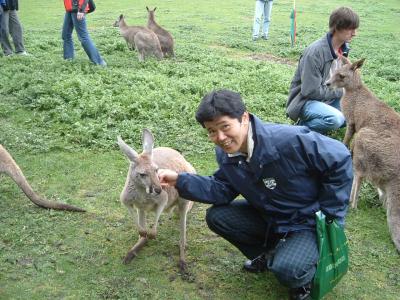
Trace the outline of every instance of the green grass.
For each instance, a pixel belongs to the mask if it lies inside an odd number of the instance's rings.
[[[289,43],[289,18],[292,2],[284,0],[274,2],[270,41],[251,42],[251,29],[254,1],[122,1],[98,0],[96,12],[88,16],[88,26],[92,37],[108,64],[105,69],[91,65],[75,37],[77,56],[74,62],[62,61],[61,29],[63,16],[62,1],[22,1],[19,14],[25,30],[26,47],[33,57],[0,57],[0,141],[13,155],[36,190],[47,197],[86,208],[87,214],[47,211],[33,206],[9,178],[0,178],[0,299],[260,299],[285,299],[286,291],[270,273],[258,275],[244,273],[240,268],[244,258],[235,248],[209,231],[204,221],[205,205],[196,204],[188,219],[188,259],[190,274],[182,276],[177,271],[179,233],[176,218],[163,214],[157,240],[151,242],[130,265],[121,265],[122,258],[135,241],[136,233],[127,211],[118,200],[129,164],[116,148],[116,136],[121,135],[139,151],[142,127],[151,128],[156,138],[156,145],[169,146],[180,149],[201,174],[211,174],[215,167],[212,145],[194,119],[194,112],[202,96],[214,88],[229,88],[241,93],[250,111],[271,122],[290,123],[284,112],[289,85],[299,56],[305,47],[325,33],[330,11],[349,2],[323,0],[318,2],[307,0],[297,3],[298,17],[298,44],[292,48]],[[385,215],[371,186],[364,185],[358,211],[349,213],[346,228],[350,243],[350,272],[326,299],[397,299],[400,285],[400,259],[389,236]],[[362,70],[364,81],[378,97],[400,112],[400,57],[400,29],[399,25],[400,5],[397,0],[390,0],[372,5],[367,0],[357,0],[350,4],[361,16],[361,27],[352,44],[351,59],[368,58]],[[128,51],[113,22],[122,12],[130,25],[146,24],[146,6],[157,6],[156,19],[175,35],[177,60],[138,62],[136,53]],[[340,139],[344,136],[341,131],[333,136]]]

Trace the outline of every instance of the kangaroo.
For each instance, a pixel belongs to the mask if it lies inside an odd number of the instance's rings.
[[[390,233],[393,241],[398,251],[400,252],[400,151],[400,138],[399,131],[394,132],[390,131],[376,131],[369,128],[362,128],[355,136],[353,144],[353,155],[354,177],[350,200],[352,208],[357,208],[357,201],[361,183],[364,178],[373,184],[378,190],[380,200],[382,201],[387,211],[387,220]]]
[[[326,83],[327,86],[334,88],[344,88],[345,92],[341,100],[341,110],[345,117],[347,125],[345,136],[343,140],[344,144],[349,147],[352,136],[362,128],[367,127],[379,132],[387,129],[393,132],[400,132],[400,115],[393,110],[390,106],[380,100],[362,83],[359,71],[364,62],[365,58],[351,64],[344,56],[342,67],[338,69]]]
[[[344,88],[345,92],[341,102],[341,108],[347,123],[347,127],[343,143],[349,146],[352,136],[356,134],[352,147],[353,157],[354,177],[350,200],[352,208],[356,209],[361,182],[364,178],[371,182],[378,190],[379,196],[386,208],[389,229],[393,240],[400,253],[400,176],[399,172],[400,162],[399,150],[400,146],[400,115],[385,103],[381,101],[363,84],[358,69],[364,64],[364,59],[351,63],[347,59],[343,59],[344,65],[336,71],[326,83],[329,87],[338,88]]]
[[[180,222],[180,252],[179,267],[182,272],[186,270],[185,250],[186,244],[186,226],[187,214],[194,202],[179,197],[177,190],[171,187],[163,189],[160,184],[157,173],[158,168],[172,169],[178,172],[186,172],[195,173],[195,169],[184,158],[181,154],[170,148],[164,147],[160,147],[153,149],[154,144],[154,140],[153,136],[149,130],[144,129],[142,137],[143,147],[143,152],[139,154],[124,142],[121,137],[118,137],[118,144],[122,152],[126,155],[130,162],[130,165],[124,188],[120,196],[120,200],[127,208],[132,218],[136,220],[137,227],[139,235],[139,239],[126,255],[123,261],[127,265],[138,253],[142,249],[149,239],[154,239],[157,234],[157,226],[161,213],[165,210],[171,211],[175,209],[175,212],[179,214]],[[146,213],[153,212],[155,213],[154,223],[151,229],[147,229],[146,224]],[[134,207],[137,211],[137,220],[135,217]]]
[[[152,10],[150,10],[146,5],[146,8],[148,12],[148,20],[147,27],[151,30],[157,35],[160,42],[162,51],[165,57],[166,56],[175,57],[174,48],[174,40],[171,34],[166,30],[159,25],[155,20],[154,11],[155,13],[156,7]]]
[[[0,174],[4,173],[10,177],[15,181],[18,186],[33,203],[40,207],[49,209],[62,210],[82,212],[85,212],[85,210],[74,206],[57,202],[52,202],[45,199],[41,197],[35,193],[26,179],[23,174],[21,170],[12,157],[4,147],[0,144]]]
[[[157,36],[154,32],[147,28],[143,26],[128,26],[125,21],[124,16],[121,14],[114,24],[114,27],[119,27],[121,34],[125,39],[129,49],[132,50],[136,49],[138,52],[138,57],[139,61],[144,61],[147,56],[154,55],[158,59],[162,59],[163,55],[161,49],[160,43]]]

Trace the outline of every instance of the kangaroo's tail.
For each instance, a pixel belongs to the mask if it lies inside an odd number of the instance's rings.
[[[394,184],[387,187],[387,220],[390,233],[393,241],[399,253],[400,253],[400,183],[399,181]]]
[[[47,200],[41,197],[35,193],[26,179],[21,170],[8,152],[0,145],[2,151],[0,156],[2,167],[1,165],[0,171],[2,171],[13,179],[29,199],[35,204],[40,207],[50,209],[72,211],[81,212],[85,212],[85,210],[74,206],[62,203]]]

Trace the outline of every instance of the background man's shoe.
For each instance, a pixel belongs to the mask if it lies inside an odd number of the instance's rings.
[[[21,52],[17,52],[16,55],[25,56],[30,56],[32,55],[26,52],[27,51],[23,51]]]
[[[311,283],[298,288],[294,288],[290,289],[289,296],[289,300],[309,300],[311,299],[310,295],[311,289],[311,284]]]
[[[249,272],[256,273],[263,272],[267,270],[265,258],[261,257],[258,257],[252,260],[248,260],[244,263],[243,268],[244,270]]]

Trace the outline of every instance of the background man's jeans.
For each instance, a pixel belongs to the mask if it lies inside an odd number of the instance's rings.
[[[15,48],[15,53],[21,53],[25,51],[23,40],[23,32],[21,24],[19,20],[18,15],[16,10],[7,10],[9,11],[4,11],[2,15],[1,26],[0,40],[3,51],[6,56],[13,54],[13,50],[9,39],[9,35],[11,35]]]
[[[78,20],[77,17],[77,13],[66,12],[62,31],[63,47],[64,55],[64,59],[74,59],[74,48],[72,36],[73,29],[75,28],[79,39],[86,53],[91,61],[95,64],[101,65],[105,65],[104,61],[100,55],[96,47],[91,39],[87,30],[86,19]]]
[[[263,37],[267,38],[268,36],[269,31],[270,19],[272,9],[273,1],[271,0],[261,1],[263,0],[257,0],[255,6],[255,12],[253,28],[253,38],[257,38],[259,34],[262,17],[263,17]]]
[[[340,109],[340,99],[335,99],[332,103],[328,104],[315,100],[308,100],[305,105],[304,105],[300,114],[300,120],[298,124],[309,127],[310,129],[321,133],[325,133],[332,130],[335,130],[345,125],[345,118]]]

